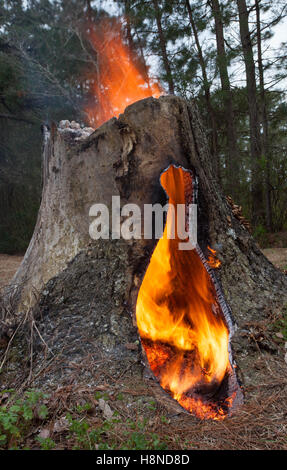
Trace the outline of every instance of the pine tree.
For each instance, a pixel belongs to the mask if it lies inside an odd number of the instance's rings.
[[[254,225],[264,222],[265,215],[263,202],[262,171],[262,145],[260,131],[259,110],[257,94],[257,89],[255,69],[255,64],[251,36],[249,28],[249,14],[245,0],[237,0],[239,16],[240,34],[245,66],[249,111],[250,137],[251,165],[252,175],[251,189],[252,201],[252,221]]]
[[[214,19],[217,49],[217,63],[219,71],[222,93],[222,98],[224,106],[224,116],[226,129],[227,145],[228,153],[226,161],[227,173],[225,186],[228,193],[237,196],[236,186],[233,180],[233,175],[239,173],[239,158],[237,146],[237,139],[235,127],[235,121],[231,88],[228,70],[228,60],[225,48],[224,28],[222,12],[220,4],[218,0],[210,0],[210,5]]]

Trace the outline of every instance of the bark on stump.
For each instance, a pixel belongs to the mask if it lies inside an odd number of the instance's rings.
[[[196,105],[174,96],[166,96],[158,99],[149,98],[130,105],[119,119],[113,118],[87,137],[78,129],[58,129],[54,126],[45,139],[43,165],[43,196],[35,231],[23,262],[6,293],[6,306],[10,304],[10,311],[5,313],[5,323],[15,323],[26,314],[31,326],[13,347],[18,361],[17,371],[24,367],[28,344],[33,358],[34,375],[39,372],[53,352],[56,366],[42,374],[33,382],[54,384],[75,381],[93,384],[97,379],[97,363],[104,362],[110,375],[118,376],[129,367],[135,367],[141,373],[139,362],[141,354],[134,315],[137,295],[142,278],[157,240],[91,240],[89,233],[89,209],[95,203],[105,203],[111,211],[113,196],[120,195],[122,204],[135,203],[143,209],[144,204],[167,201],[159,180],[162,171],[172,164],[194,169],[198,177],[199,187],[198,242],[207,256],[207,244],[216,249],[222,265],[215,275],[220,278],[225,297],[231,308],[234,320],[239,328],[233,340],[236,361],[247,355],[249,346],[243,340],[250,323],[263,320],[271,311],[276,312],[287,302],[287,279],[265,257],[249,233],[233,215],[232,210],[219,188],[212,171],[207,142]],[[33,350],[26,339],[30,334],[34,320],[38,330],[34,332]],[[75,377],[73,368],[75,364],[82,364]],[[94,367],[83,367],[85,361],[92,362]],[[11,371],[8,362],[6,380]]]

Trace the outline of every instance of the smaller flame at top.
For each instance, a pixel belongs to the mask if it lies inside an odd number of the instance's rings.
[[[148,68],[142,59],[140,59],[135,52],[130,50],[124,39],[122,29],[122,22],[118,19],[103,19],[100,24],[94,25],[89,28],[89,39],[91,44],[97,55],[97,75],[91,78],[92,85],[93,103],[89,105],[86,111],[89,117],[90,125],[97,127],[114,116],[118,117],[121,112],[122,114],[127,106],[141,99],[153,96],[158,99],[164,92],[160,84],[151,80],[148,74]]]

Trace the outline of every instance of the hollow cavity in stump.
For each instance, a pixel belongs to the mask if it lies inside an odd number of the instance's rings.
[[[164,389],[186,409],[201,418],[224,419],[237,404],[242,401],[242,392],[237,382],[233,366],[230,347],[230,339],[233,329],[229,308],[224,299],[217,279],[197,243],[195,249],[183,250],[179,249],[180,240],[177,226],[172,238],[169,233],[177,217],[177,212],[183,203],[187,209],[188,205],[195,202],[196,179],[192,171],[171,165],[161,176],[160,181],[169,198],[169,203],[165,230],[154,251],[139,291],[136,308],[137,323],[143,346],[150,368]]]

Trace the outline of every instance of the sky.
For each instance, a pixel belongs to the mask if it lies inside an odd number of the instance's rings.
[[[277,48],[279,48],[282,43],[283,42],[287,42],[287,18],[286,18],[273,29],[275,33],[273,38],[271,40],[272,47]]]

